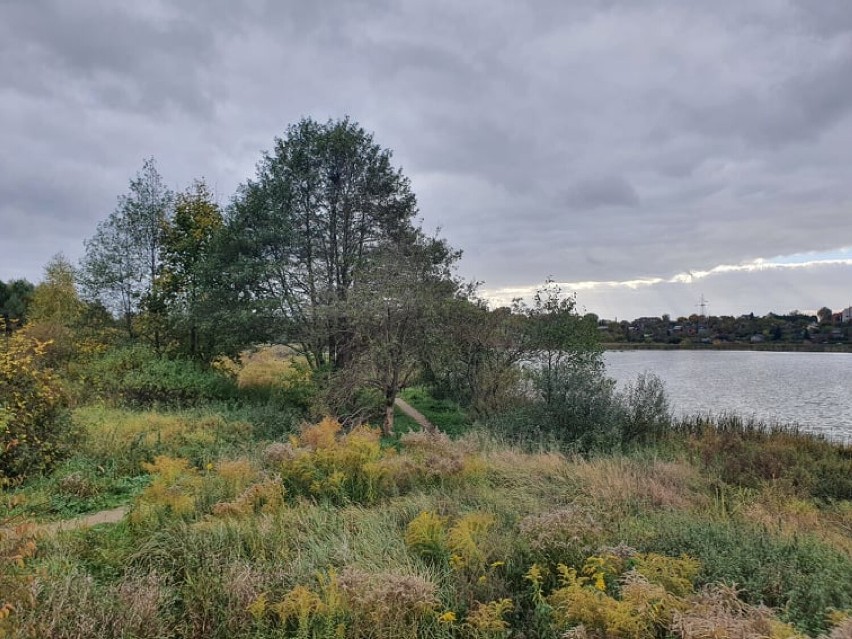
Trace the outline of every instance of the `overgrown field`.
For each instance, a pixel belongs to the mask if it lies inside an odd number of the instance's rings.
[[[849,482],[852,451],[798,435],[763,432],[740,423],[710,425],[696,420],[658,442],[625,453],[572,457],[551,449],[520,448],[473,429],[455,439],[412,431],[390,441],[366,426],[345,432],[330,418],[292,433],[289,421],[276,436],[266,416],[224,406],[147,412],[88,405],[77,409],[73,418],[85,431],[77,454],[46,477],[4,494],[6,519],[18,527],[0,532],[2,613],[0,636],[17,637],[690,637],[793,637],[798,635],[848,637],[852,626],[852,505]],[[25,519],[66,515],[129,502],[131,511],[121,523],[45,536]],[[450,406],[409,393],[436,420],[458,421]]]

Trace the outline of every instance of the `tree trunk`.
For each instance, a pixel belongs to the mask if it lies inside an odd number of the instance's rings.
[[[388,437],[393,436],[394,430],[394,404],[392,399],[391,402],[385,406],[385,418],[382,430],[384,436]]]

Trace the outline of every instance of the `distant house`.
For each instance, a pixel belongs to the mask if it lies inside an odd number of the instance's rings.
[[[764,336],[760,334],[754,334],[750,339],[751,344],[752,343],[760,343],[764,342]]]
[[[852,306],[850,306],[840,312],[840,320],[843,324],[852,321]]]

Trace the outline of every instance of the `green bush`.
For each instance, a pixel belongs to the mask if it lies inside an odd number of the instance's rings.
[[[148,347],[138,344],[110,350],[90,365],[86,377],[90,387],[104,398],[114,402],[137,406],[146,406],[157,404],[187,406],[215,400],[226,400],[238,398],[238,390],[233,380],[222,373],[202,367],[193,361],[181,359],[166,359]]]
[[[618,395],[623,410],[621,428],[621,439],[623,444],[644,443],[658,439],[670,430],[672,419],[669,403],[662,380],[652,373],[640,373],[634,382],[630,383],[624,391]]]
[[[531,387],[527,401],[489,421],[488,426],[510,441],[538,445],[544,442],[554,442],[564,448],[584,453],[595,451],[611,451],[659,439],[672,428],[668,401],[661,381],[653,375],[643,374],[622,393],[615,392],[615,381],[606,377],[604,369],[596,365],[580,366],[569,364],[529,372]]]

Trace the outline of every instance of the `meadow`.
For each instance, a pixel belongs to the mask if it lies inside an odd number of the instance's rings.
[[[792,431],[778,431],[731,417],[674,422],[651,440],[615,450],[582,454],[541,437],[505,437],[505,431],[470,419],[454,402],[435,398],[425,386],[407,390],[403,396],[442,430],[430,435],[399,414],[395,437],[384,437],[368,424],[345,428],[332,418],[311,417],[305,408],[310,391],[302,368],[288,354],[263,351],[230,368],[227,389],[201,382],[209,396],[194,402],[183,388],[179,402],[148,402],[151,386],[106,375],[116,387],[94,396],[82,392],[71,416],[77,438],[72,454],[50,471],[4,489],[0,502],[0,637],[317,637],[563,637],[588,638],[850,637],[852,628],[852,450]],[[38,524],[123,505],[129,510],[121,522],[48,534]]]

